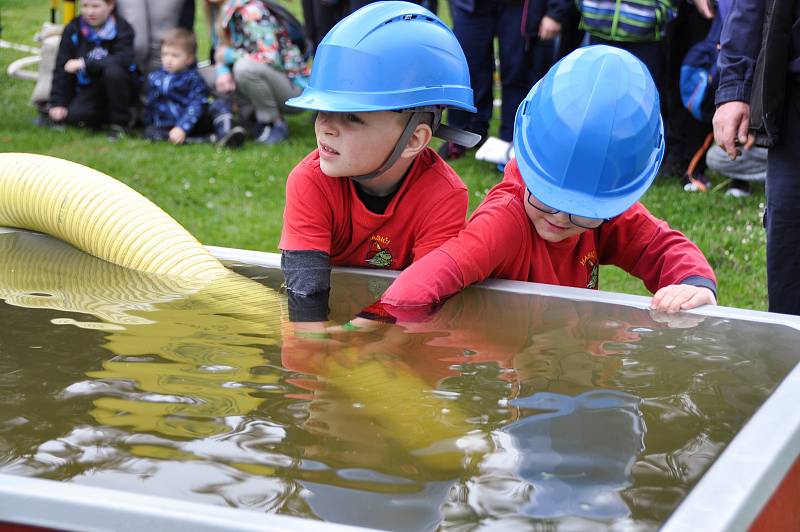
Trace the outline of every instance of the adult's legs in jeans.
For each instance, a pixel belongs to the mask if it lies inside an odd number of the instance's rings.
[[[784,122],[778,143],[769,150],[768,156],[766,190],[767,204],[766,219],[767,241],[767,273],[769,304],[769,311],[800,315],[800,154],[800,90],[800,81],[794,80],[788,83],[784,113]]]
[[[457,6],[454,2],[450,3],[454,32],[465,54],[468,65],[474,101],[477,110],[476,114],[454,109],[448,110],[448,125],[486,136],[493,108],[493,77],[495,69],[493,41],[495,28],[496,7],[494,3],[478,0],[476,4],[475,11],[471,13]]]
[[[497,25],[495,33],[499,36],[500,77],[502,89],[501,120],[500,119],[499,138],[510,143],[513,137],[514,121],[517,109],[533,85],[552,66],[554,57],[554,41],[540,41],[535,36],[531,38],[526,51],[526,44],[519,31],[522,19],[523,6],[514,4],[498,4],[496,21]]]
[[[612,46],[626,50],[635,56],[646,65],[653,79],[659,93],[662,117],[666,116],[664,56],[663,51],[662,42],[658,41],[650,42],[627,42],[609,41],[592,35],[590,38],[590,44],[603,44]]]
[[[682,61],[690,47],[705,38],[710,28],[710,21],[704,18],[691,3],[685,2],[679,8],[678,17],[669,24],[664,41],[666,82],[666,95],[662,95],[668,112],[664,115],[667,154],[666,152],[664,167],[666,173],[680,176],[687,171],[691,159],[702,146],[706,137],[712,130],[711,124],[699,121],[686,110],[681,99],[679,83]],[[706,169],[701,158],[699,165],[695,169],[695,176]]]

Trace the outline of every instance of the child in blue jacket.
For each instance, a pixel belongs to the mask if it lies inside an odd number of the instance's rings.
[[[246,135],[242,127],[233,125],[229,99],[218,99],[209,105],[209,92],[196,66],[196,40],[193,33],[183,28],[177,28],[167,32],[162,42],[161,50],[162,68],[148,75],[147,97],[145,115],[145,138],[153,140],[168,140],[174,144],[184,144],[188,139],[205,140],[210,133],[220,147],[233,147],[241,145]]]

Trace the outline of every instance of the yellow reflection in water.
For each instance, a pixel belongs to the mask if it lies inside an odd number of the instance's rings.
[[[89,377],[109,382],[118,388],[132,382],[134,390],[112,390],[95,399],[91,414],[100,425],[187,439],[203,438],[232,432],[225,419],[254,413],[265,401],[255,393],[280,381],[279,373],[254,371],[265,365],[264,348],[293,343],[292,349],[310,349],[322,361],[313,373],[321,385],[336,388],[340,399],[326,407],[326,420],[332,427],[345,409],[355,431],[369,447],[376,447],[376,431],[388,446],[376,468],[384,471],[398,452],[413,454],[413,461],[424,468],[454,474],[461,469],[464,454],[455,441],[472,429],[456,406],[435,396],[432,385],[416,375],[413,367],[400,363],[368,358],[349,346],[336,347],[336,356],[326,357],[328,347],[294,338],[290,325],[284,321],[286,298],[274,290],[232,272],[209,283],[144,274],[102,261],[47,236],[18,233],[0,237],[0,297],[12,305],[87,314],[100,320],[54,317],[53,324],[103,330],[106,348],[117,356],[103,362],[100,370],[88,372]],[[346,466],[364,466],[363,457],[352,453]],[[152,447],[134,446],[131,452],[153,457]]]
[[[208,283],[150,275],[117,266],[93,257],[59,241],[43,236],[18,233],[0,237],[0,297],[11,305],[88,314],[97,317],[101,322],[61,318],[52,319],[53,324],[98,329],[107,331],[105,347],[118,356],[103,363],[103,370],[88,373],[89,377],[116,382],[134,382],[140,392],[132,397],[100,397],[94,401],[95,409],[90,412],[100,424],[184,438],[204,437],[229,431],[222,418],[228,416],[239,416],[254,411],[264,400],[253,395],[259,385],[276,383],[277,374],[255,374],[252,369],[264,364],[262,346],[279,344],[281,315],[285,299],[272,289],[233,273]],[[156,354],[158,360],[147,360]]]

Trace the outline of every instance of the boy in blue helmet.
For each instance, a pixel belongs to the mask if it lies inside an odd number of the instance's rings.
[[[514,136],[515,158],[506,166],[504,180],[490,191],[460,234],[404,271],[376,304],[364,310],[350,326],[369,325],[363,318],[386,321],[421,318],[417,311],[429,312],[430,306],[474,283],[490,277],[598,289],[599,264],[613,264],[640,278],[654,295],[651,307],[669,313],[715,303],[715,274],[700,250],[689,239],[649,213],[638,200],[652,184],[664,155],[663,127],[656,88],[644,64],[625,51],[607,46],[591,46],[575,51],[556,64],[541,81],[534,86],[517,111]]]
[[[290,306],[290,318],[295,322],[321,322],[326,320],[331,265],[402,269],[458,234],[465,224],[468,201],[467,188],[456,174],[428,145],[433,135],[474,145],[480,137],[440,124],[442,110],[448,106],[474,112],[468,69],[464,55],[452,31],[430,11],[409,2],[378,2],[366,6],[341,21],[326,36],[317,49],[309,83],[301,95],[288,101],[288,105],[317,111],[315,126],[317,147],[288,175],[283,229],[280,244]]]

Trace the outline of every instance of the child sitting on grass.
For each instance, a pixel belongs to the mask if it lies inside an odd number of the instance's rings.
[[[515,158],[506,166],[504,180],[490,191],[461,233],[405,270],[379,299],[347,327],[373,326],[372,320],[419,319],[435,305],[469,285],[490,277],[598,289],[599,264],[613,264],[641,279],[654,295],[651,306],[667,313],[715,303],[715,274],[700,250],[689,239],[649,213],[638,201],[653,182],[665,150],[658,94],[646,67],[628,52],[608,46],[591,46],[575,51],[556,64],[541,81],[534,86],[517,111],[514,138]]]
[[[318,112],[315,124],[317,148],[295,167],[287,179],[283,230],[280,245],[292,321],[319,324],[327,319],[331,264],[396,270],[404,268],[455,236],[464,226],[468,204],[468,191],[459,177],[428,145],[432,135],[474,145],[480,137],[440,125],[442,110],[448,106],[474,112],[468,67],[460,45],[450,29],[431,12],[415,4],[394,1],[368,4],[343,20],[328,33],[318,47],[309,84],[303,93],[286,104]]]
[[[130,108],[136,88],[133,48],[134,32],[129,23],[115,14],[116,0],[80,0],[80,15],[65,27],[61,40],[54,70],[50,98],[49,118],[56,124],[65,123],[73,126],[98,128],[105,124],[110,124],[110,138],[115,139],[124,134],[130,120]]]
[[[169,31],[164,36],[161,47],[162,68],[148,74],[147,99],[145,113],[145,138],[153,140],[168,140],[174,144],[182,144],[188,140],[205,141],[210,133],[219,147],[236,147],[243,143],[246,134],[242,127],[234,125],[229,99],[220,98],[208,105],[209,93],[205,83],[198,71],[196,63],[196,39],[193,33],[185,29],[177,28]]]

